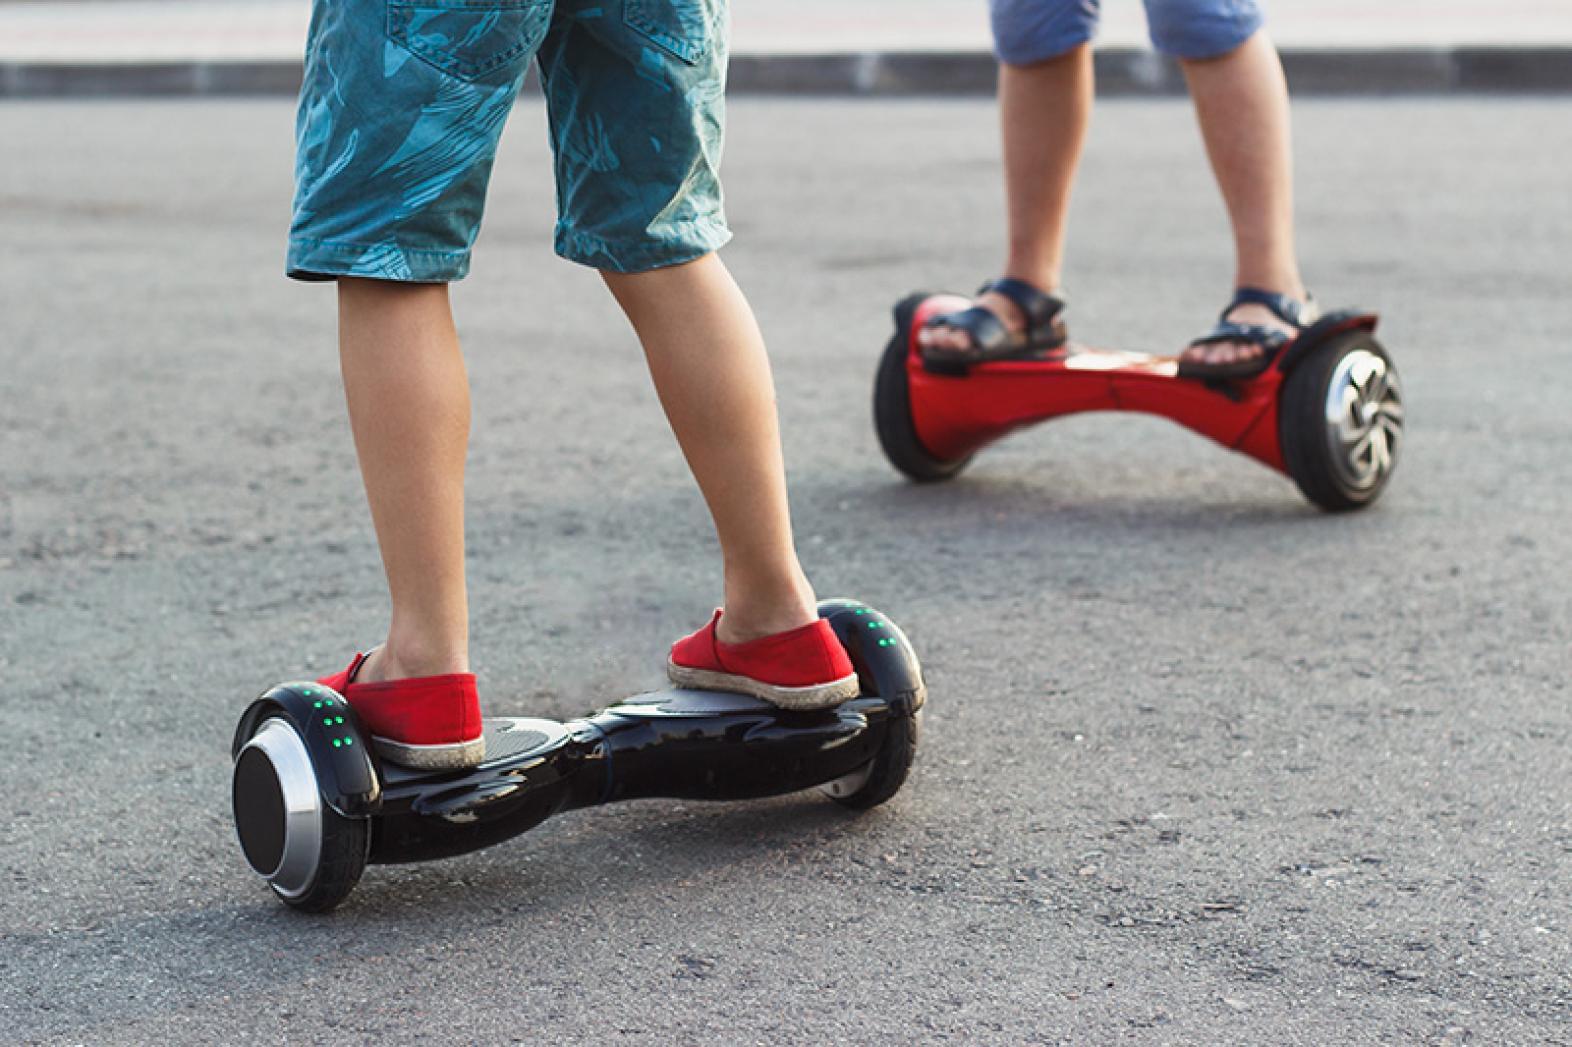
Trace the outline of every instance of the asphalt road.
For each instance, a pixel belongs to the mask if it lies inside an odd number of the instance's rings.
[[[1572,694],[1572,474],[1566,346],[1572,151],[1564,100],[1307,102],[1296,109],[1304,265],[1324,302],[1374,305],[1405,375],[1411,423],[1403,464],[1382,503],[1362,515],[1321,516],[1282,478],[1155,418],[1082,416],[1011,438],[949,486],[907,486],[883,463],[868,420],[872,369],[895,297],[918,285],[968,288],[999,265],[1000,207],[993,114],[985,103],[737,102],[727,169],[736,242],[724,255],[752,296],[774,349],[801,549],[821,592],[864,597],[902,621],[924,658],[932,696],[917,774],[894,803],[856,819],[814,794],[725,806],[650,801],[565,816],[507,846],[442,864],[372,869],[346,907],[327,919],[284,911],[244,866],[227,815],[229,735],[242,704],[272,680],[334,669],[384,626],[381,579],[337,386],[332,291],[280,277],[290,175],[291,106],[277,103],[0,105],[0,714],[8,757],[0,766],[0,1042],[1031,1043],[1572,1043]],[[703,618],[719,594],[715,547],[625,325],[593,275],[549,257],[552,200],[541,111],[525,104],[509,128],[473,277],[456,291],[475,389],[470,525],[477,670],[491,712],[569,717],[660,681],[665,644]],[[1228,244],[1187,107],[1163,100],[1101,107],[1076,200],[1069,288],[1080,338],[1130,348],[1168,348],[1208,324],[1229,287]]]

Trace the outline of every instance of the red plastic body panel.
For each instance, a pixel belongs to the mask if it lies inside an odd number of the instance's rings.
[[[924,300],[915,310],[909,332],[907,365],[912,419],[918,437],[927,450],[939,459],[961,459],[1017,429],[1059,416],[1098,410],[1138,411],[1165,417],[1280,471],[1286,471],[1278,436],[1278,392],[1285,375],[1275,366],[1247,382],[1235,383],[1229,394],[1196,380],[1177,377],[1177,359],[1072,345],[1043,361],[997,361],[976,365],[964,376],[939,375],[924,368],[916,347],[916,334],[930,316],[967,307],[968,299],[941,294]]]

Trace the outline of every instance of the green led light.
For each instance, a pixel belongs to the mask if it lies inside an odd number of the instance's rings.
[[[857,609],[854,613],[859,616],[867,614],[867,609]]]
[[[333,725],[333,717],[325,717],[323,721],[325,725]]]
[[[301,691],[304,696],[309,697],[315,694],[314,690],[310,688],[305,688]]]
[[[313,708],[320,709],[323,703],[319,701],[313,703]]]
[[[343,740],[345,746],[353,746],[353,738],[347,737]]]
[[[340,739],[332,739],[332,743],[335,748],[340,747],[342,743]]]
[[[868,628],[873,629],[881,628],[884,623],[877,621],[871,621],[868,623]]]
[[[343,724],[344,720],[342,716],[338,716],[334,718],[336,724]]]

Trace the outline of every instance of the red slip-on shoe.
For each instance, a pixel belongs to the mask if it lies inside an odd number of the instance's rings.
[[[482,721],[474,674],[453,674],[360,684],[353,681],[369,654],[358,653],[347,669],[317,681],[344,696],[371,737],[376,750],[389,761],[413,768],[432,770],[467,768],[483,762],[485,750]]]
[[[720,642],[715,632],[723,611],[717,609],[707,625],[673,644],[668,665],[669,678],[680,687],[743,693],[787,709],[800,710],[830,707],[859,695],[858,677],[846,653],[826,620],[820,619],[796,629],[737,644]]]

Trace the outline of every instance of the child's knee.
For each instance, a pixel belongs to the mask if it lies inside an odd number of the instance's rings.
[[[1183,60],[1197,60],[1221,57],[1237,49],[1261,28],[1265,19],[1257,0],[1145,0],[1149,33],[1153,46],[1162,53]]]
[[[1003,64],[1014,66],[1028,66],[1058,58],[1089,42],[1095,34],[1099,12],[1099,0],[991,0],[990,15],[996,55]]]

